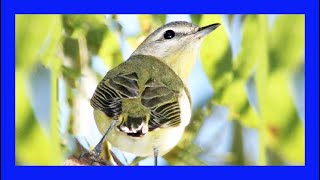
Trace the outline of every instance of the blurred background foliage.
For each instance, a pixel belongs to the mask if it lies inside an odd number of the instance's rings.
[[[305,19],[303,15],[16,15],[16,69],[15,73],[16,115],[15,126],[16,127],[16,165],[62,165],[66,158],[78,151],[77,141],[88,149],[94,147],[101,137],[93,120],[93,112],[89,102],[97,84],[108,70],[116,66],[128,58],[134,49],[142,42],[145,37],[161,25],[174,20],[182,20],[192,22],[201,26],[219,22],[221,26],[205,39],[199,58],[188,82],[193,102],[193,113],[192,120],[179,144],[170,152],[159,160],[160,165],[305,165],[305,131],[304,120],[305,116],[304,81],[304,23]],[[122,162],[129,163],[135,157],[131,154],[125,153],[113,148],[113,151]],[[138,164],[142,165],[153,165],[153,159],[145,159]]]

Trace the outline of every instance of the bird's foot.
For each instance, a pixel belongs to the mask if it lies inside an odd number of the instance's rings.
[[[108,164],[104,159],[100,157],[100,153],[94,150],[90,150],[92,151],[88,151],[81,153],[81,154],[78,159],[81,161],[84,160],[88,162],[88,164],[93,165],[106,165]]]

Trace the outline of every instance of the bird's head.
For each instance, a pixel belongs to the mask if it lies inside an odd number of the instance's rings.
[[[145,55],[154,56],[168,65],[179,75],[182,73],[180,68],[183,68],[183,70],[187,77],[190,72],[185,72],[186,71],[191,71],[197,57],[200,51],[200,47],[204,37],[217,28],[220,24],[218,23],[203,27],[199,27],[191,23],[186,22],[182,21],[176,21],[167,24],[159,28],[149,35],[139,46],[134,52],[133,55]],[[188,66],[192,66],[191,69],[182,64],[187,64]]]

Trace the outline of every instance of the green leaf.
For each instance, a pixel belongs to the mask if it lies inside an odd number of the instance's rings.
[[[23,125],[27,119],[28,114],[27,113],[23,113],[26,109],[30,108],[30,104],[28,100],[27,92],[23,90],[27,86],[26,81],[27,83],[27,75],[26,71],[24,71],[16,69],[15,74],[15,109],[16,125],[16,129],[22,129],[23,127]]]
[[[205,39],[202,46],[201,53],[201,59],[203,67],[210,81],[214,88],[215,93],[219,94],[221,90],[231,82],[233,78],[232,67],[232,58],[231,49],[227,35],[225,27],[222,23],[222,19],[220,15],[203,15],[200,22],[200,26],[205,26],[214,23],[221,23],[222,25],[219,27],[207,37]]]
[[[62,18],[63,26],[66,32],[70,37],[74,31],[78,29],[82,29],[87,32],[88,31],[91,29],[94,29],[99,28],[105,26],[105,19],[104,15],[63,15]]]
[[[28,72],[24,71],[16,71],[16,90],[15,94],[16,98],[16,113],[15,126],[16,138],[15,145],[16,153],[15,151],[16,163],[19,165],[60,165],[62,161],[62,157],[60,153],[60,147],[58,130],[57,119],[56,114],[57,106],[54,104],[51,105],[52,109],[51,110],[51,123],[52,133],[45,132],[37,121],[33,111],[26,92]],[[51,98],[56,100],[56,96],[54,94]],[[55,84],[55,81],[50,82]],[[55,91],[52,92],[56,93]]]
[[[61,17],[59,16],[55,16],[52,23],[53,24],[48,36],[47,37],[45,41],[45,43],[41,50],[40,58],[42,62],[45,66],[48,66],[54,64],[59,64],[61,63],[59,59],[57,59],[58,57],[58,51],[60,47],[62,39],[62,26]]]
[[[256,114],[250,105],[248,100],[245,88],[246,80],[253,71],[255,63],[261,52],[258,45],[265,42],[260,38],[255,36],[261,31],[259,27],[263,28],[263,23],[266,24],[266,21],[261,21],[258,16],[245,16],[242,46],[244,46],[234,64],[232,60],[231,49],[226,30],[223,24],[213,32],[214,33],[205,39],[201,54],[201,57],[204,68],[214,88],[214,93],[213,102],[222,105],[227,106],[230,110],[230,119],[236,119],[250,127],[257,127],[258,119],[258,114]],[[221,17],[217,15],[203,15],[200,25],[203,26],[215,22],[221,22]],[[251,45],[255,45],[252,48]]]
[[[263,95],[267,98],[261,108],[263,112],[263,117],[265,122],[266,122],[265,126],[266,130],[267,143],[269,147],[277,150],[288,161],[300,164],[304,164],[304,130],[303,125],[299,117],[290,94],[288,74],[278,71],[277,73],[273,73],[269,78],[268,85],[265,85],[266,93]]]
[[[16,29],[15,27],[16,35],[16,68],[22,68],[26,70],[31,68],[36,61],[42,58],[45,65],[49,62],[45,58],[55,53],[56,47],[59,41],[61,32],[60,19],[59,15],[16,15]]]
[[[261,143],[264,143],[267,147],[281,155],[287,162],[293,163],[304,164],[304,128],[299,118],[290,93],[289,82],[292,68],[296,66],[302,60],[301,56],[304,50],[304,41],[302,37],[304,34],[304,27],[299,25],[305,20],[303,16],[288,15],[278,17],[274,28],[268,36],[261,36],[268,44],[264,45],[260,46],[261,53],[259,61],[257,61],[256,80],[257,93],[261,122],[261,129],[262,136]],[[289,28],[293,31],[288,31]],[[271,48],[267,50],[268,46]]]
[[[265,22],[261,22],[261,17],[260,19],[258,15],[252,15],[248,16],[245,16],[242,27],[242,35],[241,48],[237,58],[236,59],[233,65],[234,76],[235,78],[239,78],[245,80],[249,78],[249,77],[252,73],[255,66],[255,63],[259,58],[261,50],[260,49],[260,44],[263,43],[260,37],[261,28],[265,27],[266,26],[262,23],[267,23]]]
[[[255,50],[259,50],[259,57],[256,62],[256,67],[255,80],[257,95],[257,97],[259,113],[260,120],[258,125],[259,127],[259,164],[262,165],[266,165],[267,161],[266,156],[266,133],[265,135],[266,129],[265,113],[264,109],[268,107],[264,105],[267,100],[266,94],[268,93],[266,89],[266,85],[268,85],[268,70],[269,66],[268,61],[268,57],[267,34],[267,17],[264,15],[260,15],[258,16],[260,23],[260,36],[258,37],[260,42],[260,47]]]
[[[228,107],[230,112],[229,115],[229,119],[235,119],[242,123],[242,125],[244,125],[248,127],[257,128],[258,126],[258,122],[259,118],[258,115],[253,109],[250,105],[247,96],[245,86],[245,81],[241,80],[235,80],[223,89],[223,92],[219,98],[219,99],[214,97],[213,100],[215,103]]]
[[[294,69],[298,65],[304,60],[305,35],[305,19],[304,15],[279,15],[275,21],[274,27],[269,34],[269,45],[270,49],[269,51],[270,59],[269,57],[270,65],[270,71],[281,70],[288,71]]]
[[[279,146],[280,147],[275,148],[281,155],[283,157],[291,164],[294,164],[305,165],[305,129],[300,120],[295,122],[293,120],[292,123],[291,127],[286,130],[291,132],[280,141],[284,143]],[[293,128],[292,126],[295,124],[296,124]]]
[[[31,113],[28,119],[26,126],[22,129],[16,129],[16,163],[19,165],[60,165],[62,161],[61,156],[56,150],[61,146],[57,146],[57,143],[52,143],[52,139],[48,133],[43,130],[34,118],[30,109],[26,109],[25,113]]]
[[[64,28],[67,34],[67,37],[71,37],[77,39],[81,39],[86,38],[87,47],[90,53],[93,54],[97,54],[102,44],[103,39],[106,32],[107,32],[108,28],[105,22],[105,16],[101,15],[64,15],[62,16],[63,24]]]
[[[106,26],[103,26],[99,27],[92,29],[89,30],[86,36],[87,45],[89,50],[92,54],[96,54],[98,53],[103,41],[104,36],[108,30]]]
[[[70,65],[75,71],[79,71],[80,73],[81,69],[80,54],[80,49],[79,40],[75,38],[65,37],[64,41],[63,42],[63,51],[64,55],[70,58],[71,60],[71,65]]]
[[[274,52],[279,52],[283,51],[289,53],[303,52],[304,47],[300,46],[300,50],[294,48],[287,52],[288,46],[283,43],[285,42],[279,42],[282,46],[276,46],[277,50],[274,49],[275,45],[272,45],[273,40],[268,35],[267,28],[263,26],[260,33],[260,38],[265,40],[266,43],[261,43],[260,47],[261,53],[257,62],[256,79],[257,95],[261,120],[260,127],[261,127],[260,132],[261,134],[260,143],[265,145],[261,153],[266,154],[266,146],[272,150],[274,150],[283,156],[287,162],[302,164],[304,163],[304,138],[303,134],[304,128],[299,118],[290,93],[289,84],[290,70],[294,65],[286,60],[289,57],[294,58],[293,56],[281,57],[285,59],[283,62],[278,56],[277,61],[277,65],[273,64]],[[298,22],[300,17],[292,18],[285,17],[285,19],[289,19],[293,25],[297,19]],[[287,31],[288,27],[281,27],[287,29],[282,31]],[[268,44],[271,49],[270,51],[268,48]],[[288,26],[291,23],[286,22]],[[295,61],[293,58],[289,61]],[[305,43],[299,42],[303,45]],[[275,71],[276,69],[282,71]]]
[[[111,69],[112,68],[123,62],[122,53],[120,49],[120,45],[117,39],[116,34],[109,31],[104,35],[104,36],[101,47],[98,53],[98,54],[103,60],[107,67]]]

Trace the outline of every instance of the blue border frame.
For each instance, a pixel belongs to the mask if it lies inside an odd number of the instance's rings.
[[[156,179],[173,178],[199,178],[248,179],[282,179],[286,178],[295,179],[319,179],[319,107],[319,6],[318,0],[307,1],[289,0],[267,0],[263,1],[237,0],[221,1],[199,0],[195,0],[191,2],[181,1],[166,0],[162,2],[142,1],[132,1],[126,0],[109,2],[100,0],[80,1],[69,0],[41,1],[31,0],[27,1],[9,0],[3,0],[1,3],[1,28],[1,102],[1,178],[6,179],[57,179],[86,178],[90,179],[107,178],[125,178],[129,179],[148,178]],[[15,69],[15,56],[14,35],[15,31],[14,26],[15,14],[40,13],[48,14],[59,13],[70,14],[75,13],[79,14],[84,13],[113,13],[117,14],[124,13],[144,13],[148,14],[153,13],[159,14],[164,13],[192,13],[197,14],[214,13],[225,14],[232,13],[249,14],[253,13],[260,14],[293,14],[297,13],[306,14],[306,71],[306,166],[294,167],[188,167],[82,167],[21,167],[15,166],[14,120],[15,112],[15,89],[14,85]]]

